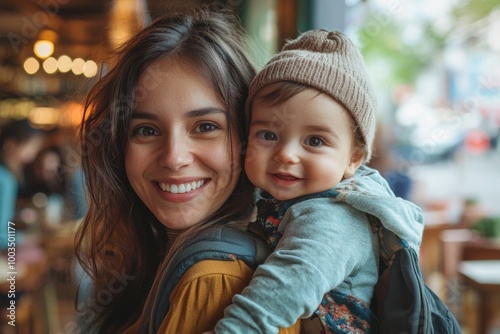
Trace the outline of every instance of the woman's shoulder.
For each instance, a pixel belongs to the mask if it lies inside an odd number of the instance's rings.
[[[184,273],[170,295],[170,305],[176,305],[170,309],[163,320],[157,333],[187,332],[202,332],[214,327],[216,322],[223,317],[223,309],[230,304],[233,295],[242,291],[249,283],[253,274],[253,269],[241,260],[228,261],[224,260],[204,260],[196,263]],[[137,332],[140,324],[139,320],[123,333],[131,334]],[[213,306],[207,311],[206,306]],[[198,321],[194,321],[197,317]]]
[[[219,260],[207,259],[196,263],[184,273],[176,287],[177,288],[182,285],[189,284],[194,281],[207,279],[207,280],[227,277],[231,277],[249,282],[253,274],[253,269],[241,260]]]
[[[249,284],[254,270],[241,260],[210,260],[198,261],[183,274],[170,296],[170,305],[176,305],[170,308],[157,333],[200,333],[214,328],[217,321],[222,318],[226,307],[231,304],[232,297],[243,290]]]

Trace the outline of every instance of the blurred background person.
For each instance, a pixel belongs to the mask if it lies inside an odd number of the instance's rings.
[[[41,192],[47,194],[64,194],[66,186],[66,181],[63,172],[63,164],[61,151],[57,145],[50,145],[40,151],[32,163],[26,166],[24,171],[26,179],[24,186],[20,191],[20,196],[26,197],[30,197],[37,193]]]
[[[15,217],[17,197],[19,188],[25,183],[24,167],[35,159],[44,142],[44,138],[43,131],[33,128],[26,119],[10,121],[2,126],[0,133],[0,231],[1,241],[0,245],[3,250],[6,246],[8,221],[12,221]]]
[[[404,199],[410,200],[413,183],[412,179],[404,170],[402,164],[400,164],[393,150],[396,143],[394,135],[389,126],[381,121],[379,121],[377,125],[377,129],[374,144],[374,153],[368,166],[378,170],[383,177],[387,180],[391,189],[397,197],[400,197]]]

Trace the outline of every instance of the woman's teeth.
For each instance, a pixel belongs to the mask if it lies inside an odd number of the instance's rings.
[[[164,191],[176,194],[178,193],[183,194],[181,193],[186,193],[199,188],[203,185],[205,181],[203,180],[199,180],[201,181],[195,181],[187,183],[177,184],[173,184],[159,183],[159,187]]]

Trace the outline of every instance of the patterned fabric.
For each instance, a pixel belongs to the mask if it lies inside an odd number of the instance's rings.
[[[335,289],[326,293],[321,303],[315,313],[320,319],[324,326],[328,329],[330,333],[353,333],[358,334],[375,333],[376,321],[368,305],[352,296],[341,293]]]
[[[331,333],[377,333],[376,320],[368,305],[352,296],[341,293],[335,289],[325,294],[321,303],[312,317],[319,317],[324,327]],[[314,198],[329,197],[336,197],[340,193],[331,189],[326,191],[304,196],[287,201],[278,201],[265,192],[261,194],[261,199],[257,201],[258,214],[256,222],[262,230],[268,244],[274,250],[282,235],[278,230],[278,226],[286,211],[293,205],[306,200]],[[376,222],[370,219],[373,228],[376,228]]]
[[[336,197],[339,193],[333,190],[328,190],[326,191],[299,197],[286,201],[279,201],[275,199],[267,192],[261,192],[261,198],[256,203],[258,211],[258,214],[256,222],[264,232],[268,245],[274,250],[282,235],[278,230],[279,224],[287,210],[293,205],[309,199],[328,197]]]
[[[263,229],[266,241],[271,248],[271,249],[275,249],[278,242],[282,235],[278,231],[278,225],[282,218],[284,213],[280,208],[280,203],[276,200],[272,198],[263,198],[257,202],[258,214],[257,220],[257,224]],[[267,197],[267,194],[263,194],[263,196]]]

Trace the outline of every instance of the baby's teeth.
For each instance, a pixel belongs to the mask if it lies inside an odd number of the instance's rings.
[[[171,193],[178,193],[178,186],[174,184],[175,185],[171,185],[170,190]]]
[[[181,193],[181,194],[186,192],[186,188],[184,184],[180,184],[178,187],[178,192]]]
[[[190,192],[192,190],[191,186],[192,185],[188,183],[187,185],[186,183],[185,190],[186,192]]]
[[[197,189],[197,183],[194,181],[190,183],[190,186],[191,190],[196,189]]]

